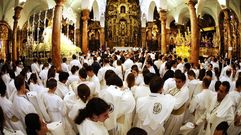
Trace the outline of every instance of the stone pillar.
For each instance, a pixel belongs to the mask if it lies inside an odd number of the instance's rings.
[[[61,69],[61,59],[60,46],[61,42],[60,38],[61,34],[61,25],[62,17],[62,13],[64,2],[64,0],[55,0],[56,4],[54,12],[53,24],[52,41],[52,54],[53,62],[56,67],[57,71],[60,71]]]
[[[83,27],[82,30],[82,52],[86,54],[88,51],[88,22],[90,11],[87,9],[83,9],[82,12]]]
[[[142,27],[141,30],[141,47],[144,48],[146,47],[146,27]]]
[[[200,31],[198,25],[198,20],[195,10],[195,4],[193,0],[189,0],[187,4],[188,4],[188,8],[190,13],[191,27],[191,47],[190,62],[194,64],[195,65],[199,64],[198,63],[199,57],[199,37]]]
[[[223,44],[227,46],[227,50],[224,51],[227,51],[227,55],[228,59],[231,59],[232,57],[232,48],[233,50],[231,43],[231,32],[230,25],[229,16],[228,9],[224,9],[223,11],[224,15],[224,29],[226,29],[226,31],[225,31],[227,35],[225,35],[227,36],[223,38],[226,38],[226,43]]]
[[[160,12],[161,27],[161,50],[162,54],[166,54],[167,52],[166,36],[166,25],[167,15],[167,11],[162,9]]]
[[[100,48],[104,48],[103,47],[105,44],[105,31],[104,27],[101,27],[100,30]]]
[[[13,33],[12,48],[12,62],[16,62],[17,58],[17,33],[18,21],[20,17],[20,12],[21,14],[22,7],[18,6],[14,8],[14,12],[15,10],[13,18],[14,20],[13,29]]]

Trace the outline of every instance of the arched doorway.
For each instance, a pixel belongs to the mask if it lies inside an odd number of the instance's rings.
[[[238,29],[239,25],[239,21],[237,16],[233,10],[229,9],[226,9],[221,11],[219,16],[220,32],[221,38],[220,55],[221,55],[226,57],[227,55],[226,53],[229,51],[231,51],[231,54],[232,58],[240,58],[241,53],[240,52],[240,37]]]

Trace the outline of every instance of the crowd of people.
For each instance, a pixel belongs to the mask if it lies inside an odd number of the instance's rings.
[[[0,61],[0,69],[1,73],[0,84],[0,134],[34,135],[57,134],[55,130],[64,129],[62,135],[163,135],[190,135],[194,134],[207,135],[237,135],[241,133],[241,97],[240,93],[241,89],[241,61],[212,56],[205,58],[201,56],[198,64],[190,63],[187,58],[183,58],[179,57],[174,54],[161,54],[157,52],[150,52],[142,50],[128,51],[101,51],[91,52],[78,56],[74,54],[70,60],[62,58],[61,71],[57,71],[50,58],[44,63],[34,58],[31,65],[25,65],[23,61],[18,61],[13,63],[9,62]],[[50,129],[48,125],[54,122],[60,122],[61,128]]]

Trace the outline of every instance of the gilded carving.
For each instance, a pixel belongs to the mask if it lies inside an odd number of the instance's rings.
[[[3,24],[0,24],[0,40],[8,40],[9,30],[7,26]]]

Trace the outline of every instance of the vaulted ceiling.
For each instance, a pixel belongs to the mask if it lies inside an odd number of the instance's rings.
[[[189,17],[189,13],[187,5],[188,4],[184,4],[189,0],[139,0],[140,8],[141,8],[142,18],[144,15],[146,20],[141,23],[145,23],[147,21],[153,21],[154,7],[159,11],[161,9],[166,9],[168,12],[168,16],[167,23],[170,24],[174,19],[176,23],[183,24]],[[233,10],[239,18],[238,18],[241,23],[241,10],[240,8],[241,4],[241,0],[193,0],[197,2],[196,6],[197,14],[200,15],[208,14],[212,16],[215,21],[216,25],[218,24],[218,18],[219,14],[222,9],[227,7]],[[94,10],[94,18],[97,20],[104,21],[104,14],[106,7],[107,0],[66,0],[65,5],[66,8],[71,8],[78,16],[82,9]],[[27,0],[25,4],[21,13],[21,17],[19,22],[20,29],[31,15],[38,12],[52,8],[55,6],[55,0]],[[19,1],[23,0],[0,0],[0,20],[6,21],[12,28],[13,23],[14,7],[18,5]],[[80,17],[75,18],[79,19]]]

